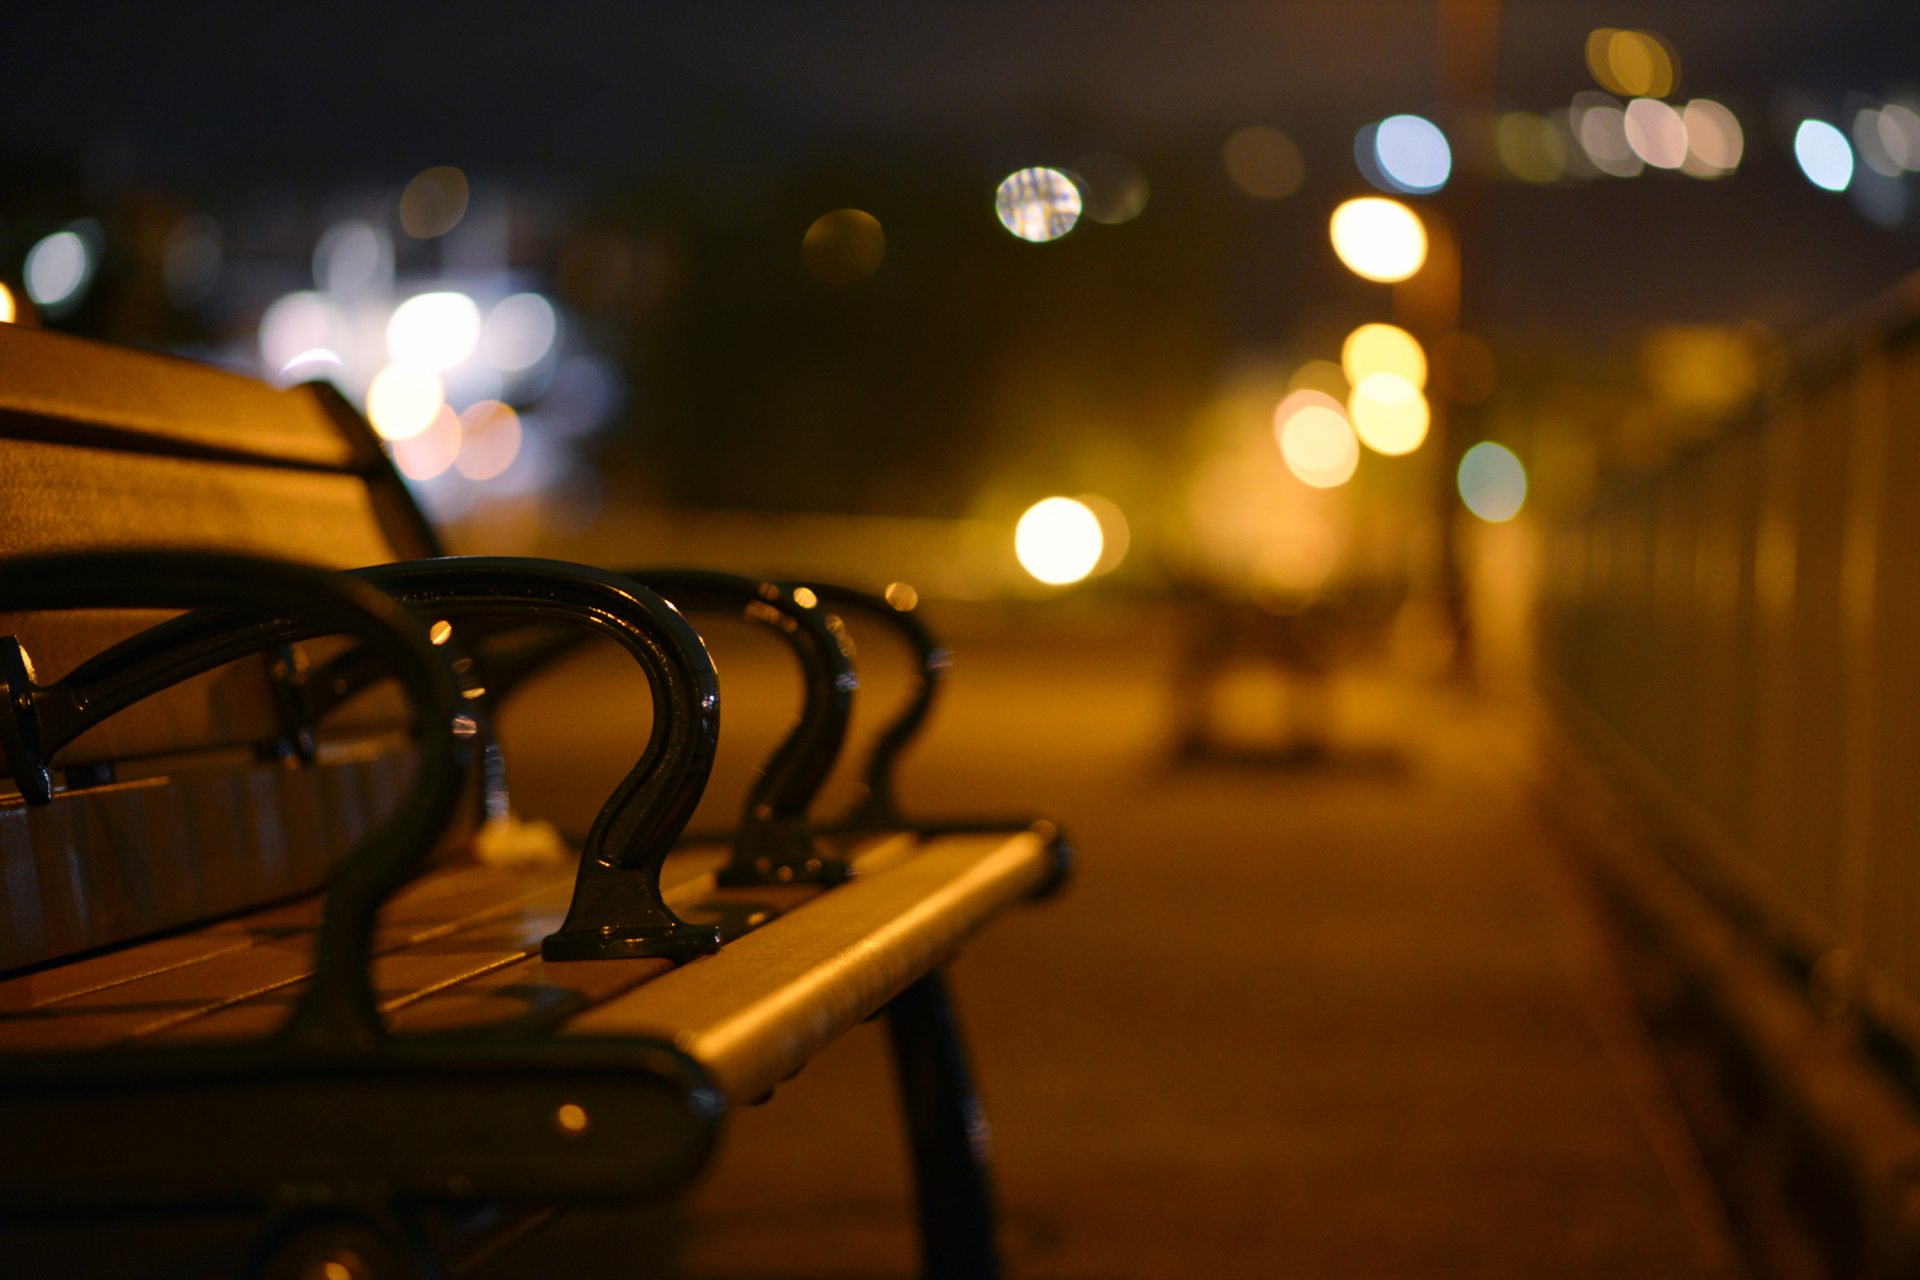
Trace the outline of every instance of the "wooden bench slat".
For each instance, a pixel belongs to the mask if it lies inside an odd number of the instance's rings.
[[[288,464],[347,469],[360,462],[349,440],[309,391],[285,391],[203,364],[145,352],[107,348],[65,335],[10,326],[0,332],[0,412],[55,420],[79,430],[102,429],[127,433],[154,448],[197,448],[244,454]]]
[[[313,934],[322,909],[318,898],[212,927],[204,936],[243,945],[211,947],[199,958],[0,1015],[0,1050],[91,1046],[158,1033],[169,1027],[302,980],[311,974]],[[531,896],[550,891],[568,870],[559,868],[531,878],[521,869],[482,867],[433,873],[412,887],[419,895],[395,917],[383,915],[375,945],[382,953],[443,936],[464,926],[490,920],[517,909]],[[176,939],[131,948],[115,957],[131,969],[147,946],[179,946]],[[22,983],[65,971],[22,976]],[[435,883],[458,878],[453,888]]]
[[[56,795],[51,804],[34,808],[16,797],[0,798],[0,939],[0,972],[74,954],[311,891],[376,818],[391,811],[410,771],[406,757],[397,753],[341,758],[294,770],[275,764],[246,764],[226,769],[182,768],[179,773]]]
[[[271,1029],[311,970],[312,937],[322,910],[317,897],[230,919],[189,934],[139,945],[71,965],[0,981],[0,1051],[96,1045],[149,1036],[243,1035]],[[376,984],[395,1006],[538,950],[540,939],[557,927],[572,893],[571,862],[548,866],[454,865],[434,872],[406,887],[382,913],[376,937]],[[683,907],[711,892],[713,869],[725,855],[717,849],[694,847],[670,860],[664,881]],[[271,1017],[250,1011],[258,1003]]]
[[[722,949],[587,1011],[563,1024],[562,1035],[666,1037],[703,1064],[728,1096],[740,1102],[760,1097],[821,1049],[948,957],[973,929],[1004,905],[1038,891],[1055,872],[1044,841],[1029,831],[1016,835],[944,836],[929,841],[919,852],[876,874],[862,876],[808,902],[784,917],[779,928],[753,932]]]
[[[354,474],[284,470],[241,463],[135,454],[33,440],[9,440],[5,448],[6,468],[0,468],[0,503],[9,517],[0,527],[0,553],[8,556],[142,547],[219,550],[346,568],[387,562],[392,556],[365,480]]]

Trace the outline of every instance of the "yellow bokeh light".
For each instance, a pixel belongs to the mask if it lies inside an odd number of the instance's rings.
[[[389,441],[405,440],[425,432],[434,422],[445,402],[443,382],[436,373],[389,364],[377,373],[368,387],[366,405],[368,418],[377,433]]]
[[[1114,502],[1102,496],[1094,494],[1082,494],[1076,499],[1093,513],[1099,524],[1102,536],[1102,551],[1090,574],[1095,577],[1111,572],[1122,563],[1130,547],[1130,528],[1124,514]]]
[[[459,415],[463,439],[454,466],[461,475],[470,480],[481,481],[493,479],[507,470],[519,455],[522,439],[522,426],[518,415],[508,404],[495,400],[484,400],[470,406]]]
[[[803,237],[802,256],[809,271],[819,279],[831,284],[846,284],[867,277],[879,268],[885,256],[885,235],[880,222],[870,214],[858,209],[844,208],[824,214],[812,223]]]
[[[1310,486],[1323,489],[1337,487],[1351,478],[1359,461],[1359,445],[1352,426],[1339,406],[1322,401],[1316,392],[1300,392],[1286,398],[1276,412],[1276,432],[1283,460],[1294,476]]]
[[[1395,283],[1413,276],[1425,262],[1428,243],[1426,230],[1418,215],[1404,203],[1383,197],[1363,197],[1347,200],[1335,209],[1330,221],[1330,234],[1335,252],[1348,268],[1364,278],[1385,283]]]
[[[1388,456],[1401,456],[1415,451],[1427,436],[1431,417],[1429,405],[1418,387],[1400,375],[1389,372],[1374,372],[1358,381],[1348,404],[1352,425],[1361,442],[1376,452]]]
[[[1369,323],[1356,328],[1342,344],[1341,368],[1349,385],[1357,387],[1368,376],[1378,373],[1395,374],[1417,389],[1425,387],[1428,371],[1427,357],[1418,340],[1405,330],[1394,325],[1382,323]]]
[[[575,1136],[585,1133],[591,1123],[587,1110],[578,1104],[566,1103],[557,1108],[554,1119],[558,1129],[566,1135]]]
[[[903,581],[896,581],[888,584],[882,596],[888,604],[896,610],[902,612],[911,612],[919,603],[919,593],[910,583]]]
[[[1597,82],[1610,91],[1631,97],[1664,97],[1674,92],[1678,79],[1678,60],[1669,44],[1653,32],[1599,27],[1588,35],[1585,51],[1588,68]]]
[[[1051,497],[1034,504],[1021,517],[1015,531],[1015,551],[1020,564],[1033,578],[1048,585],[1067,585],[1088,577],[1100,560],[1105,543],[1099,519],[1084,503],[1068,497]]]
[[[17,319],[17,304],[14,294],[4,283],[0,281],[0,323],[14,323]]]
[[[432,239],[450,232],[463,218],[469,203],[470,190],[467,178],[460,169],[450,166],[437,166],[423,171],[410,180],[402,193],[399,204],[399,218],[403,230],[415,239]]]

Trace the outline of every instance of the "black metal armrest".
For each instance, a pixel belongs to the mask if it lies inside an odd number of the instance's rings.
[[[452,672],[431,644],[424,623],[390,595],[346,576],[284,563],[202,553],[123,552],[50,556],[0,564],[0,597],[11,611],[112,608],[191,608],[196,610],[103,651],[48,687],[36,684],[26,652],[9,636],[0,647],[0,743],[28,804],[51,802],[51,755],[105,718],[161,690],[255,652],[314,635],[349,634],[399,680],[412,707],[411,730],[420,747],[419,774],[395,811],[348,854],[330,882],[314,958],[314,972],[281,1036],[320,1050],[366,1046],[384,1035],[369,970],[375,914],[386,897],[409,878],[450,822],[473,761],[474,729]]]
[[[820,601],[840,609],[854,611],[893,629],[912,651],[916,681],[905,702],[881,730],[859,771],[863,796],[850,812],[831,825],[833,830],[850,832],[901,829],[910,825],[900,812],[894,780],[900,756],[917,736],[931,712],[943,678],[951,663],[951,654],[912,611],[900,609],[882,597],[837,583],[808,583]]]
[[[951,654],[911,609],[900,609],[886,598],[837,583],[808,583],[821,602],[889,626],[912,651],[916,680],[904,703],[882,729],[861,768],[862,797],[844,817],[820,830],[826,834],[852,834],[903,829],[922,836],[1026,830],[1041,832],[1054,865],[1054,875],[1041,892],[1042,897],[1061,886],[1071,871],[1075,854],[1067,836],[1054,821],[1038,815],[995,815],[941,819],[911,819],[903,813],[897,797],[896,775],[900,758],[925,725],[951,663]]]
[[[586,838],[572,904],[562,928],[543,942],[543,954],[550,960],[697,955],[719,948],[719,929],[685,923],[666,904],[660,888],[661,866],[697,804],[711,770],[719,732],[719,690],[713,664],[699,635],[671,604],[630,579],[570,563],[514,558],[466,557],[415,561],[356,570],[356,575],[448,623],[473,622],[479,634],[502,622],[554,624],[612,638],[631,654],[647,674],[653,701],[653,728],[644,754],[602,808]]]
[[[710,571],[672,568],[647,568],[622,572],[688,611],[737,612],[780,633],[801,666],[805,693],[799,720],[777,747],[749,793],[728,865],[719,872],[722,883],[838,883],[849,874],[846,860],[820,850],[812,839],[809,813],[845,742],[857,680],[851,662],[852,647],[838,618],[821,606],[812,590],[797,591],[787,584]],[[582,636],[529,634],[522,623],[506,622],[471,641],[490,690],[499,697],[579,646]]]

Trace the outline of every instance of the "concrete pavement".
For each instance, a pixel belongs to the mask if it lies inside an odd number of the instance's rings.
[[[1338,748],[1328,765],[1289,770],[1169,765],[1164,757],[1170,652],[1160,622],[1093,613],[1057,626],[1043,615],[962,615],[952,694],[908,772],[908,798],[922,810],[1035,808],[1059,815],[1082,848],[1083,868],[1063,899],[1008,917],[975,941],[953,972],[995,1129],[1010,1271],[1016,1277],[1703,1277],[1736,1275],[1714,1204],[1559,849],[1530,809],[1505,761],[1500,711],[1383,671],[1351,675],[1336,688]],[[902,1150],[881,1034],[865,1027],[809,1066],[769,1107],[741,1112],[714,1174],[687,1205],[643,1215],[577,1213],[490,1267],[487,1275],[908,1276],[915,1265]],[[645,723],[611,724],[604,661],[528,697],[510,726],[516,791],[531,808],[578,816],[612,774],[592,757],[638,743]],[[767,647],[717,636],[728,718],[713,821],[719,823],[787,712],[791,678]],[[1257,735],[1278,686],[1252,673],[1232,688],[1242,731]],[[874,654],[870,691],[884,692],[885,654]]]

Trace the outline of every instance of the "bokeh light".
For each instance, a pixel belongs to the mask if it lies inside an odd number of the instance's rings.
[[[1794,153],[1802,172],[1813,184],[1827,191],[1838,192],[1846,190],[1853,178],[1854,154],[1846,136],[1836,127],[1823,121],[1808,119],[1800,122],[1794,138]]]
[[[476,303],[463,293],[447,291],[416,294],[396,308],[385,331],[388,356],[398,366],[441,373],[463,363],[477,348],[481,335],[481,317]]]
[[[426,431],[444,406],[444,386],[438,375],[430,371],[397,365],[390,365],[378,371],[368,388],[366,404],[368,419],[378,435],[390,441],[406,440]]]
[[[1623,131],[1629,148],[1646,164],[1661,169],[1678,169],[1684,164],[1688,153],[1688,133],[1681,114],[1666,103],[1653,98],[1636,98],[1625,107],[1623,118]]]
[[[1592,165],[1601,172],[1615,177],[1635,177],[1643,171],[1646,163],[1633,149],[1627,136],[1625,110],[1617,103],[1598,94],[1577,96],[1570,119],[1578,142]]]
[[[56,313],[71,304],[78,302],[94,272],[93,256],[86,240],[77,230],[69,229],[48,235],[32,246],[24,260],[23,281],[28,297],[40,306]]]
[[[1565,177],[1567,165],[1566,142],[1558,126],[1551,119],[1521,111],[1504,113],[1495,123],[1494,140],[1496,154],[1507,171],[1522,181],[1537,184],[1555,183]]]
[[[1274,410],[1275,437],[1288,470],[1296,477],[1313,488],[1336,488],[1351,478],[1359,462],[1359,444],[1352,426],[1338,402],[1317,391],[1296,391],[1286,396]]]
[[[316,246],[313,258],[314,280],[320,289],[342,298],[387,291],[392,286],[394,267],[392,244],[386,233],[365,221],[355,219],[336,224],[324,233]]]
[[[1373,373],[1390,373],[1402,378],[1417,389],[1425,387],[1428,370],[1427,357],[1418,340],[1401,327],[1384,323],[1370,323],[1356,327],[1343,342],[1340,367],[1349,385],[1356,385]]]
[[[460,448],[453,462],[456,470],[467,479],[477,481],[491,480],[505,472],[520,454],[523,432],[520,417],[510,406],[495,400],[483,400],[462,411],[459,416]]]
[[[1511,520],[1523,507],[1527,493],[1527,478],[1525,468],[1514,453],[1500,444],[1484,441],[1469,448],[1463,456],[1457,471],[1457,485],[1462,501],[1475,516],[1490,523],[1501,523]]]
[[[445,473],[453,464],[463,448],[463,434],[460,420],[449,407],[442,405],[424,430],[403,439],[390,441],[389,449],[396,468],[408,479],[418,482],[430,481]]]
[[[1371,131],[1372,158],[1381,176],[1391,189],[1408,194],[1429,194],[1443,188],[1451,173],[1452,158],[1450,148],[1442,131],[1430,121],[1418,115],[1400,114],[1381,120]]]
[[[1287,388],[1289,392],[1305,390],[1319,392],[1336,405],[1343,403],[1350,391],[1350,383],[1340,364],[1325,359],[1312,359],[1301,364],[1288,379]]]
[[[293,366],[309,353],[318,350],[338,351],[344,335],[344,322],[331,301],[324,295],[310,291],[299,291],[284,295],[271,304],[263,314],[259,325],[258,340],[263,366],[271,370],[284,370]]]
[[[1402,376],[1389,372],[1374,372],[1356,382],[1348,403],[1351,425],[1360,442],[1384,456],[1401,456],[1417,450],[1428,434],[1431,417],[1429,405],[1418,387]]]
[[[1905,172],[1920,172],[1920,113],[1903,103],[1889,102],[1877,112],[1876,123],[1882,149],[1899,169]]]
[[[1419,216],[1399,201],[1381,197],[1361,197],[1345,201],[1335,209],[1330,221],[1330,232],[1334,250],[1347,267],[1364,278],[1389,284],[1412,277],[1424,263],[1427,250],[1427,234]]]
[[[1072,175],[1081,191],[1084,216],[1100,224],[1115,225],[1131,221],[1144,211],[1150,196],[1150,185],[1138,168],[1126,157],[1110,152],[1096,152],[1081,158],[1072,165]]]
[[[1085,579],[1100,561],[1104,542],[1100,521],[1093,511],[1076,499],[1054,496],[1036,503],[1021,516],[1015,531],[1015,552],[1022,567],[1037,580],[1048,585],[1065,585]]]
[[[909,612],[916,608],[919,601],[919,593],[912,584],[904,581],[894,581],[887,585],[882,594],[888,605],[900,612]]]
[[[1648,31],[1599,28],[1589,34],[1585,50],[1588,68],[1596,81],[1611,92],[1631,97],[1662,98],[1672,93],[1678,84],[1678,60],[1671,47],[1662,37]]]
[[[1063,237],[1075,227],[1083,209],[1079,189],[1066,174],[1057,169],[1035,167],[1021,170],[1007,177],[997,189],[995,205],[999,220],[1012,235],[1031,243],[1043,243]]]
[[[1277,129],[1264,126],[1247,126],[1230,135],[1223,146],[1222,160],[1230,181],[1245,194],[1261,200],[1281,200],[1297,192],[1304,179],[1304,164],[1299,148],[1288,136]]]
[[[4,282],[0,282],[0,323],[16,323],[18,316],[18,307],[16,299],[12,291]]]
[[[430,239],[444,235],[458,225],[468,209],[470,192],[467,178],[460,169],[450,166],[437,166],[423,171],[410,180],[402,193],[399,204],[399,220],[406,234],[416,239]]]
[[[557,333],[557,317],[552,304],[540,294],[528,292],[511,295],[497,303],[489,310],[483,323],[480,341],[482,354],[493,367],[504,372],[516,372],[530,368],[546,357],[553,348]]]
[[[858,209],[842,208],[820,216],[807,229],[802,242],[803,261],[813,275],[830,284],[847,284],[867,277],[879,268],[885,256],[885,236],[880,222],[870,214]]]
[[[1121,564],[1130,548],[1131,536],[1129,524],[1120,508],[1111,500],[1097,494],[1081,494],[1075,499],[1093,513],[1100,526],[1102,537],[1102,551],[1089,576],[1099,576],[1111,572]]]
[[[1744,136],[1738,120],[1728,108],[1713,100],[1701,98],[1688,102],[1682,115],[1689,150],[1683,171],[1697,177],[1718,177],[1732,172],[1740,165],[1744,150]]]

